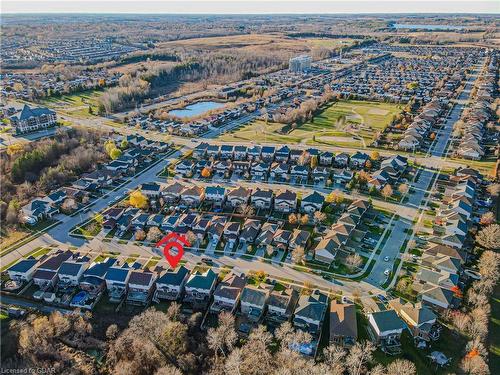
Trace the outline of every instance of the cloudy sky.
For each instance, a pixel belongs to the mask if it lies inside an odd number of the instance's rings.
[[[351,0],[312,0],[308,1],[300,0],[188,0],[181,1],[177,0],[36,0],[3,0],[1,12],[6,13],[155,13],[195,13],[214,14],[221,13],[225,14],[288,13],[426,13],[500,13],[500,0],[481,0],[477,1],[463,0]]]

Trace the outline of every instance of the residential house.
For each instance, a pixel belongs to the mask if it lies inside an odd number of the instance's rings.
[[[180,299],[184,291],[185,284],[186,284],[189,277],[189,270],[183,266],[181,266],[176,269],[170,269],[165,272],[158,277],[156,281],[156,287],[153,299],[156,301],[163,299],[168,300],[176,300]]]
[[[349,163],[350,157],[350,155],[346,153],[340,153],[336,155],[334,159],[337,166],[343,167],[347,167]]]
[[[270,164],[266,162],[252,162],[250,169],[252,179],[256,180],[260,180],[262,181],[267,179],[268,177],[269,172],[270,168]]]
[[[302,198],[301,205],[301,211],[309,214],[313,214],[317,211],[321,211],[322,208],[325,200],[325,197],[321,194],[316,191],[313,191],[313,192],[306,196]]]
[[[314,335],[319,333],[324,318],[326,313],[328,302],[328,296],[318,290],[314,290],[310,295],[305,294],[301,295],[294,313],[293,324],[296,327],[306,332],[308,332]]]
[[[335,300],[333,300],[330,307],[330,343],[341,347],[348,348],[352,347],[356,343],[358,335],[356,312],[356,306],[353,304],[343,304],[339,303]]]
[[[250,197],[251,191],[250,189],[245,188],[241,186],[238,186],[230,191],[227,195],[227,203],[232,207],[237,207],[248,203]]]
[[[452,309],[458,307],[459,303],[459,299],[454,291],[449,289],[438,286],[430,287],[430,288],[422,292],[420,296],[422,304],[428,306],[432,309],[441,312],[447,309]]]
[[[221,311],[225,311],[234,312],[239,302],[242,291],[246,284],[246,276],[243,274],[237,274],[233,272],[229,272],[224,278],[221,283],[218,284],[213,295],[214,301],[210,307],[210,311],[218,313]]]
[[[190,160],[184,159],[179,162],[175,167],[175,172],[183,176],[187,176],[193,173],[194,169],[194,163]]]
[[[395,299],[390,301],[389,302],[389,306],[395,310],[399,316],[406,324],[415,340],[434,341],[438,339],[440,334],[441,328],[437,322],[437,315],[429,308],[420,304],[414,305],[399,299]]]
[[[266,318],[269,321],[277,323],[281,323],[290,320],[292,316],[299,297],[299,293],[292,288],[286,288],[282,290],[276,290],[276,288],[271,291],[268,300]]]
[[[324,151],[326,152],[322,152],[319,156],[319,164],[325,166],[331,166],[333,162],[334,158],[334,154],[328,151]]]
[[[66,261],[61,264],[58,270],[58,286],[62,288],[74,287],[79,285],[79,281],[88,266],[87,262],[70,261]]]
[[[365,167],[366,163],[369,159],[369,156],[365,153],[358,151],[350,157],[350,165],[355,168],[361,169]]]
[[[275,153],[275,147],[273,146],[263,146],[261,150],[261,156],[262,160],[267,161],[271,161],[274,159]]]
[[[401,345],[400,338],[403,331],[406,327],[405,323],[400,319],[395,310],[386,310],[382,311],[374,312],[368,314],[369,332],[372,339],[376,344],[381,346],[383,351],[394,353],[400,352],[400,347]]]
[[[182,203],[189,207],[191,207],[198,206],[204,198],[205,193],[204,189],[200,186],[193,185],[193,186],[187,188],[182,191],[181,195],[181,199]]]
[[[260,220],[252,219],[247,218],[243,224],[241,232],[239,236],[239,244],[253,244],[256,239],[261,227],[261,223]]]
[[[281,191],[276,194],[274,202],[274,209],[279,212],[288,213],[296,211],[297,199],[297,193],[287,190],[284,191]]]
[[[220,207],[224,203],[225,197],[225,188],[220,186],[207,186],[205,189],[205,200],[209,201],[215,203],[213,204]]]
[[[146,272],[142,270],[133,270],[130,274],[128,282],[128,289],[126,301],[128,303],[140,305],[147,305],[154,289],[154,282],[156,278],[154,274],[150,272]]]
[[[293,165],[290,172],[291,180],[298,184],[305,183],[309,182],[308,181],[310,168],[306,165]]]
[[[281,163],[275,162],[271,164],[270,177],[272,179],[276,181],[287,181],[289,178],[290,165],[286,163]]]
[[[262,209],[267,209],[271,208],[273,198],[273,194],[271,190],[262,190],[258,188],[252,193],[252,194],[250,199],[251,203],[255,208]]]
[[[162,193],[165,203],[169,204],[172,203],[178,202],[181,196],[181,193],[185,190],[185,186],[177,182],[174,182],[163,189]]]
[[[26,282],[30,282],[37,268],[38,260],[31,258],[26,259],[22,259],[7,269],[8,274],[10,279],[19,283]]]
[[[191,273],[185,286],[185,294],[184,301],[193,305],[193,307],[205,307],[209,302],[215,288],[217,280],[217,274],[210,269],[204,272],[198,271]]]
[[[262,283],[257,286],[255,285],[246,285],[243,290],[241,296],[241,304],[240,308],[242,314],[246,316],[250,321],[257,322],[260,320],[264,313],[267,301],[269,297],[271,291],[273,287],[268,284]]]
[[[128,285],[128,281],[130,276],[130,269],[125,267],[110,267],[107,271],[104,278],[105,279],[106,287],[109,296],[110,302],[117,303],[122,301],[125,296],[127,292]]]

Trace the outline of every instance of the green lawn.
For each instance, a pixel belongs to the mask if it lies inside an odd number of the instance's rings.
[[[43,100],[42,103],[56,110],[69,115],[77,117],[86,118],[93,117],[89,112],[89,106],[91,107],[94,115],[97,115],[98,111],[98,98],[102,95],[103,91],[97,90],[89,90],[78,93],[66,95],[62,95],[61,97],[51,97]]]
[[[220,139],[229,142],[249,141],[283,143],[304,143],[309,145],[322,144],[342,147],[356,147],[368,145],[372,140],[377,131],[382,131],[391,121],[394,115],[401,112],[401,106],[396,104],[365,101],[343,100],[327,106],[312,120],[299,126],[284,135],[280,130],[287,127],[282,124],[258,120],[221,136]]]

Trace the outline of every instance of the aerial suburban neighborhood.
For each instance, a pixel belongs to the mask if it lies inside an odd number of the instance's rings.
[[[2,21],[0,121],[0,273],[1,366],[9,373],[94,374],[234,374],[245,375],[276,374],[460,374],[483,375],[500,373],[499,306],[500,249],[499,118],[500,19],[493,3],[461,4],[458,13],[421,10],[364,9],[361,1],[337,2],[350,11],[335,10],[330,3],[289,2],[292,9],[278,9],[287,2],[259,2],[256,13],[238,1],[228,13],[228,2],[171,2],[172,9],[153,1],[157,8],[138,12],[133,2],[124,2],[124,10],[99,8],[94,4],[58,2],[59,8],[9,0]],[[195,5],[214,6],[206,11],[187,9]]]

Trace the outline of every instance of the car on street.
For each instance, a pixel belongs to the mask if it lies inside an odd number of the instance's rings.
[[[375,297],[377,297],[379,301],[385,304],[389,302],[388,301],[386,297],[381,294],[379,294]]]
[[[384,274],[384,275],[389,276],[391,271],[389,270],[391,269],[385,269]]]
[[[386,256],[383,258],[385,262],[387,262],[391,259],[387,256]]]

